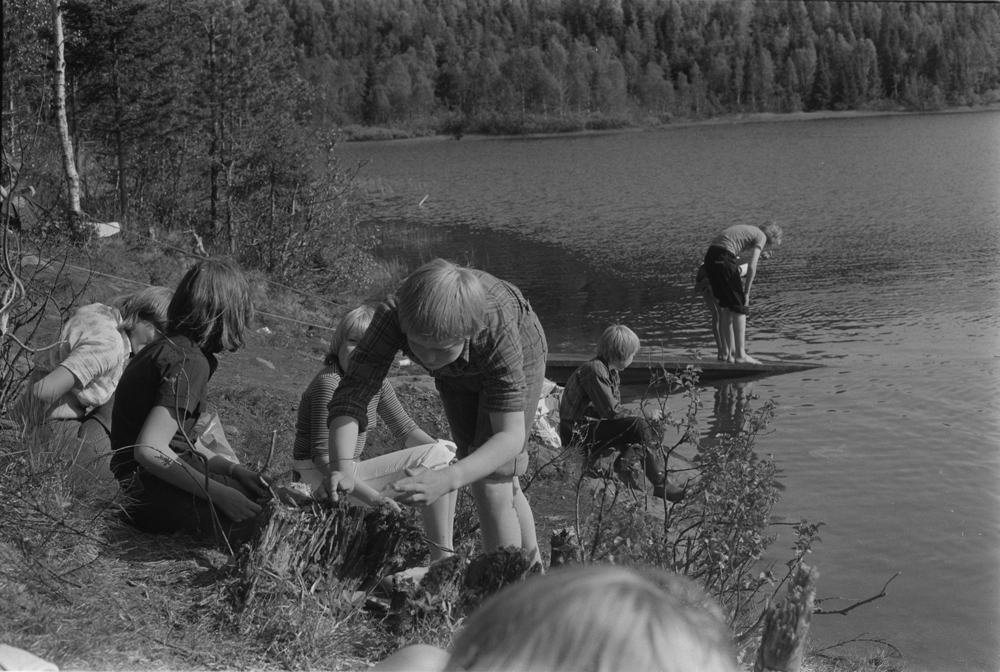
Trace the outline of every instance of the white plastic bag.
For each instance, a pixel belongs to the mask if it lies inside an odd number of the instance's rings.
[[[224,457],[232,462],[239,464],[239,460],[226,437],[218,414],[214,411],[201,414],[194,427],[194,431],[196,435],[196,445],[200,445],[215,453]]]
[[[531,435],[543,445],[550,448],[559,449],[562,445],[557,427],[558,423],[558,415],[559,397],[563,389],[554,382],[546,379],[543,385],[535,416],[532,424]]]

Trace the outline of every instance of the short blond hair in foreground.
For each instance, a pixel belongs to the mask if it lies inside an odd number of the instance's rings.
[[[616,361],[623,361],[639,352],[640,346],[640,341],[637,335],[630,329],[623,325],[614,325],[607,328],[599,339],[597,347],[597,355],[607,362]]]
[[[456,641],[446,670],[516,670],[544,672],[574,671],[607,672],[629,670],[672,672],[736,672],[737,668],[730,635],[717,605],[696,585],[684,577],[656,569],[633,569],[600,564],[557,569],[510,587],[488,600],[472,615]]]
[[[487,294],[484,286],[472,270],[438,258],[426,263],[411,274],[401,284],[397,295],[400,324],[403,332],[443,342],[466,338],[473,335],[482,327],[487,307]]]

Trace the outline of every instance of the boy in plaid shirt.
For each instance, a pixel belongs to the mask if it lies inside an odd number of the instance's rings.
[[[544,332],[530,305],[517,288],[484,272],[437,259],[421,266],[401,283],[398,295],[382,303],[352,356],[349,369],[329,404],[331,474],[326,477],[325,489],[335,501],[341,491],[377,501],[378,494],[350,476],[357,434],[367,428],[367,405],[387,374],[397,352],[401,351],[426,368],[434,378],[457,449],[458,460],[446,468],[435,470],[407,470],[408,476],[389,486],[396,502],[423,507],[464,486],[471,486],[481,525],[485,551],[513,545],[524,549],[540,562],[532,511],[518,481],[527,468],[526,444],[544,379],[547,348]]]

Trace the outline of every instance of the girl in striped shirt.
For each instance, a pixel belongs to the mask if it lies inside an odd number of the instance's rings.
[[[324,476],[330,473],[328,405],[349,367],[352,353],[371,322],[375,311],[373,307],[365,305],[350,311],[340,322],[333,336],[323,369],[317,374],[303,393],[298,409],[295,440],[293,450],[293,479],[307,484],[314,492],[320,489]],[[379,392],[370,401],[367,408],[368,426],[374,426],[377,417],[381,417],[397,440],[400,450],[358,462],[366,444],[367,432],[358,433],[354,453],[354,478],[362,481],[379,493],[392,483],[406,477],[405,470],[441,469],[454,460],[454,450],[449,443],[435,439],[418,427],[405,410],[388,380],[383,378]],[[456,493],[452,492],[420,510],[429,542],[432,562],[451,554]],[[359,489],[351,498],[365,506],[385,502],[398,509],[393,491],[374,499],[365,497]]]

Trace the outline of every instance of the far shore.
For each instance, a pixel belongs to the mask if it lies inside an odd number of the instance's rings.
[[[1000,102],[974,107],[965,106],[931,110],[847,110],[839,111],[827,110],[808,112],[775,113],[771,112],[727,115],[702,119],[682,119],[664,123],[631,125],[608,129],[516,134],[512,135],[466,134],[457,137],[453,134],[423,134],[402,128],[349,126],[345,128],[345,141],[353,143],[364,142],[420,142],[461,140],[465,141],[532,138],[567,137],[635,132],[661,131],[702,126],[834,120],[890,116],[912,116],[919,115],[993,112],[1000,111]]]

